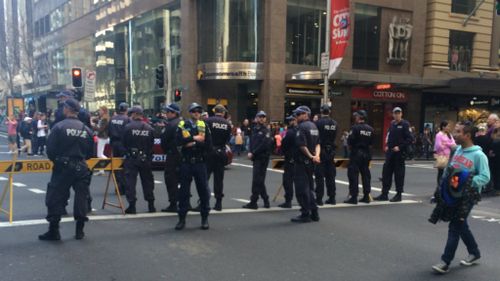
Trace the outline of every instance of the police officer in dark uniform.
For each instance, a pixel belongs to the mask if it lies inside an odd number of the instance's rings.
[[[54,164],[52,176],[47,188],[46,199],[46,205],[48,209],[48,213],[46,219],[50,223],[48,232],[39,236],[39,240],[49,240],[53,241],[61,239],[59,231],[59,224],[61,217],[65,212],[65,207],[70,194],[70,188],[73,187],[75,194],[73,215],[76,222],[76,231],[75,238],[79,240],[85,236],[83,231],[85,222],[88,221],[87,215],[87,204],[88,194],[91,177],[91,172],[86,164],[85,160],[91,158],[93,153],[93,140],[91,130],[80,121],[77,117],[80,107],[78,101],[71,99],[66,99],[63,103],[63,111],[66,118],[53,127],[47,142],[47,153],[48,157]]]
[[[402,200],[402,196],[404,184],[405,172],[405,154],[408,147],[412,142],[413,138],[410,132],[410,126],[408,122],[402,118],[402,109],[396,106],[393,110],[393,116],[394,118],[388,131],[387,139],[387,143],[385,148],[386,158],[383,168],[382,182],[383,186],[381,195],[380,195],[374,199],[378,201],[388,201],[388,193],[391,187],[393,173],[394,176],[397,194],[389,201],[394,202],[398,202]]]
[[[291,219],[292,222],[303,223],[312,221],[319,221],[318,207],[315,200],[313,191],[314,187],[313,175],[314,171],[314,165],[321,163],[321,148],[319,138],[319,131],[315,124],[310,121],[311,110],[306,106],[300,106],[293,111],[297,117],[298,123],[298,127],[296,135],[296,143],[294,155],[295,171],[294,180],[297,200],[301,207],[301,215]]]
[[[174,229],[179,230],[184,229],[186,216],[189,210],[190,190],[192,180],[194,179],[197,191],[200,198],[200,211],[202,220],[201,225],[201,229],[205,230],[209,229],[208,218],[210,207],[209,203],[210,199],[210,191],[208,186],[207,173],[207,153],[211,151],[211,141],[212,139],[209,127],[201,118],[203,110],[202,106],[196,103],[192,103],[188,109],[192,119],[180,121],[178,126],[176,139],[177,145],[181,151],[180,182],[180,189],[178,195],[179,204],[178,209],[179,220]]]
[[[126,150],[123,144],[123,138],[125,126],[130,122],[127,112],[129,107],[127,103],[123,102],[119,104],[119,106],[116,115],[111,118],[109,126],[108,132],[110,139],[110,145],[111,143],[113,157],[124,157],[126,153]],[[126,184],[123,170],[114,170],[116,180],[118,184],[119,189],[122,194],[125,194],[126,190]]]
[[[336,145],[335,146],[335,141],[337,133],[337,122],[330,117],[331,109],[329,105],[326,104],[321,107],[321,116],[316,123],[316,125],[320,134],[321,156],[320,154],[321,162],[318,166],[317,164],[315,171],[316,190],[316,201],[319,206],[323,205],[324,188],[326,183],[327,194],[328,198],[325,203],[335,205],[336,203],[336,185],[335,181],[336,173],[336,167],[334,161]]]
[[[292,206],[293,193],[294,163],[293,155],[295,147],[295,141],[297,129],[297,125],[296,116],[292,115],[285,118],[288,123],[287,131],[283,139],[281,148],[284,155],[284,171],[282,179],[282,183],[284,190],[285,196],[285,202],[277,206],[285,209],[286,208],[291,208]]]
[[[63,111],[63,106],[64,102],[68,99],[75,99],[75,92],[71,90],[65,90],[56,95],[58,99],[58,107],[54,113],[55,119],[51,126],[53,126],[66,118]],[[84,108],[80,107],[80,109],[78,113],[77,114],[77,118],[87,126],[87,127],[92,128],[92,126],[90,122],[91,117],[89,113]]]
[[[371,176],[369,166],[371,159],[371,147],[373,142],[374,132],[372,127],[365,123],[368,114],[363,110],[359,110],[353,114],[355,119],[355,123],[352,127],[348,139],[348,143],[351,152],[349,162],[348,170],[349,188],[350,198],[343,203],[354,204],[358,203],[359,186],[358,188],[359,180],[359,174],[361,173],[363,189],[363,198],[359,201],[366,203],[370,203],[371,181]]]
[[[265,181],[266,173],[270,158],[272,140],[269,129],[267,128],[266,119],[266,113],[263,111],[259,111],[256,116],[256,123],[252,130],[252,135],[250,141],[250,150],[248,154],[248,158],[253,161],[252,192],[249,203],[241,207],[251,209],[258,209],[257,202],[260,196],[264,202],[264,208],[270,208],[269,197],[266,190]]]
[[[216,105],[213,110],[216,116],[209,117],[206,121],[211,133],[213,148],[208,155],[207,164],[208,179],[210,179],[211,174],[214,173],[214,193],[216,201],[214,208],[217,212],[222,210],[222,198],[224,197],[223,190],[224,170],[227,162],[226,147],[231,137],[231,125],[224,117],[227,111],[225,107],[221,105]]]
[[[130,123],[125,126],[123,138],[123,144],[126,150],[124,164],[123,164],[126,181],[126,196],[130,206],[124,211],[128,214],[136,214],[136,189],[137,175],[140,175],[144,198],[148,203],[148,211],[151,213],[156,212],[154,204],[154,179],[151,166],[152,156],[152,150],[154,142],[154,129],[143,120],[143,109],[139,106],[133,106],[129,111],[131,119]]]
[[[180,109],[178,105],[173,103],[166,106],[163,110],[166,114],[167,119],[166,121],[165,128],[161,136],[161,146],[166,156],[166,160],[164,174],[164,178],[168,195],[169,205],[167,208],[160,210],[163,212],[177,212],[177,198],[179,179],[179,169],[181,161],[179,152],[176,143],[176,137],[179,121],[180,123]]]

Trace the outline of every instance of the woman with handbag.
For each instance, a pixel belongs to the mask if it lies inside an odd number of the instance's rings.
[[[448,163],[449,157],[451,151],[456,145],[455,141],[453,137],[450,132],[452,128],[448,121],[445,120],[440,123],[440,130],[437,134],[435,138],[434,151],[435,162],[434,167],[438,169],[437,180],[437,186],[441,185],[440,184],[441,178],[446,167]]]

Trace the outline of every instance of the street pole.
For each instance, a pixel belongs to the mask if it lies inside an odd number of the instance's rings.
[[[170,12],[168,9],[164,9],[163,14],[164,12],[163,26],[164,30],[165,56],[165,60],[164,64],[165,68],[164,75],[164,89],[166,97],[166,105],[172,103],[172,81],[171,76],[172,78],[171,67],[171,56],[172,56],[171,52],[170,31]]]
[[[326,30],[325,43],[325,53],[327,54],[328,58],[328,66],[330,62],[330,41],[331,37],[330,33],[331,19],[331,0],[327,0]],[[329,66],[328,69],[324,75],[324,81],[323,100],[323,104],[330,104],[329,97],[329,76],[328,78],[329,70]]]

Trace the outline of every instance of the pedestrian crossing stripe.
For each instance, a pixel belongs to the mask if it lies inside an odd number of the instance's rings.
[[[48,173],[52,172],[53,167],[53,163],[49,160],[19,160],[14,162],[12,161],[0,161],[0,174],[10,173],[14,174],[31,173]],[[112,158],[104,159],[96,158],[92,158],[86,161],[89,169],[94,170],[105,170],[103,171],[119,170],[123,169],[123,158]]]

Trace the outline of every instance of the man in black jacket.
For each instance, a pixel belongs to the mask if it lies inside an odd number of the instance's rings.
[[[295,147],[295,141],[297,130],[297,123],[296,116],[292,115],[287,117],[288,125],[286,134],[282,141],[282,151],[284,155],[284,171],[282,179],[282,183],[284,190],[285,196],[285,202],[279,205],[279,207],[284,208],[291,208],[294,191],[293,192],[294,169],[294,162],[293,155]]]

